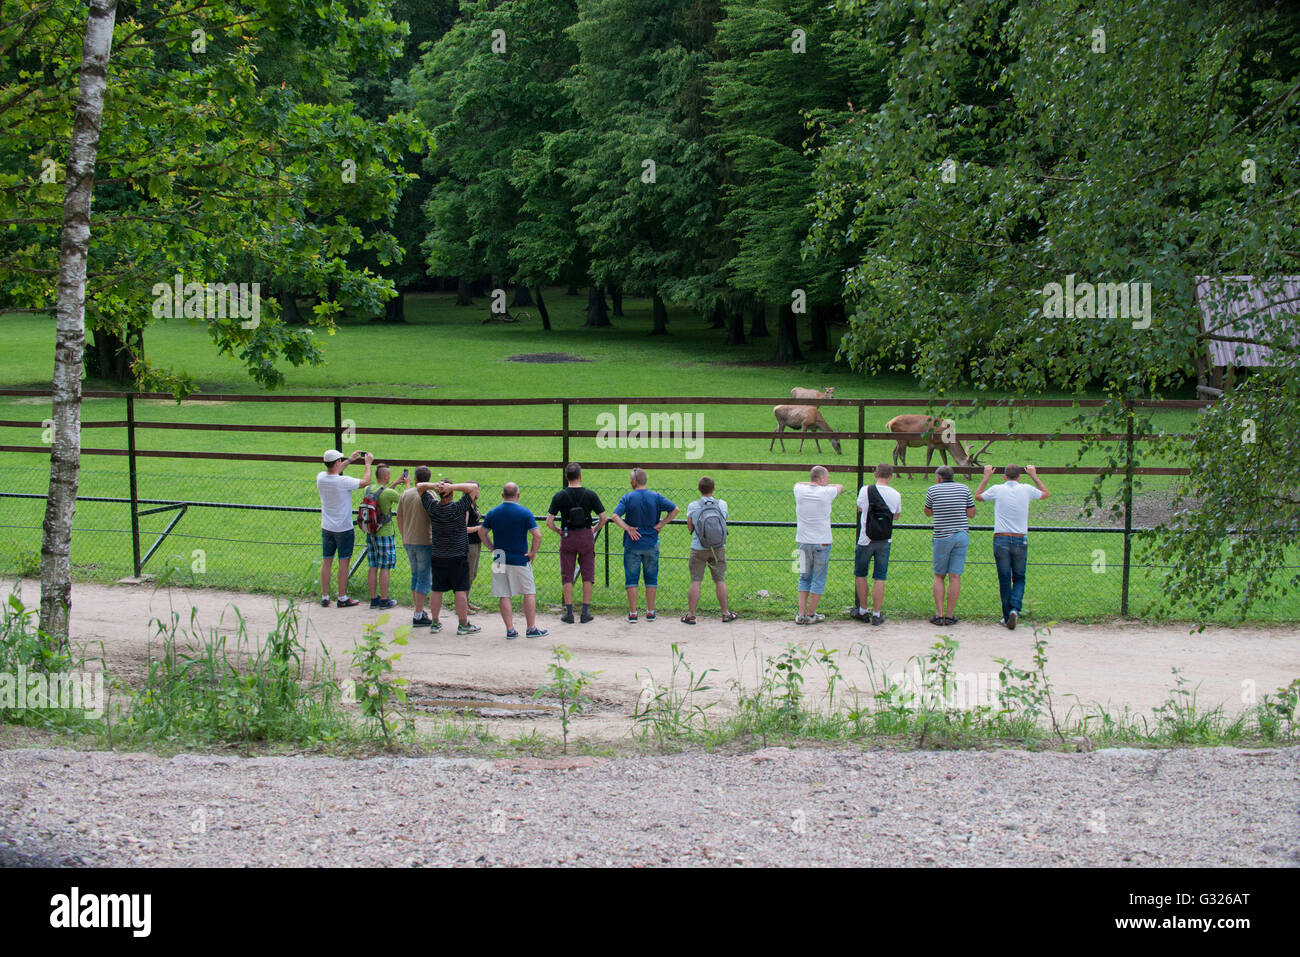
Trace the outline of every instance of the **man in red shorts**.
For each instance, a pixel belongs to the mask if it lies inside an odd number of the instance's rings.
[[[574,623],[573,595],[575,566],[580,570],[583,581],[583,597],[580,619],[583,624],[593,620],[590,607],[595,575],[595,552],[594,539],[608,519],[598,495],[581,485],[581,466],[577,463],[569,463],[565,469],[566,487],[553,495],[546,520],[547,527],[561,536],[560,557],[563,598],[566,609],[560,619],[566,623]],[[599,516],[593,529],[592,516]],[[560,524],[557,528],[557,516]]]

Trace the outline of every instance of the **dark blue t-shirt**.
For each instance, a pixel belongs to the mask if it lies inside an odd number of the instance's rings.
[[[619,515],[630,525],[636,528],[641,536],[639,540],[633,542],[625,531],[623,545],[626,550],[648,550],[658,545],[658,533],[653,526],[660,520],[660,515],[673,511],[676,507],[671,501],[657,492],[646,489],[636,489],[623,495],[614,510],[614,514]]]
[[[490,510],[483,518],[482,525],[493,533],[493,546],[505,553],[506,564],[520,566],[527,565],[529,531],[538,527],[535,519],[530,510],[515,502],[505,502]]]

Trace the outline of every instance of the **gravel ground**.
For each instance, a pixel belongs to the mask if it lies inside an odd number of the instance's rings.
[[[914,752],[771,748],[743,755],[688,755],[649,758],[544,760],[253,758],[184,755],[168,759],[144,754],[27,749],[0,751],[0,864],[9,865],[530,865],[963,865],[1300,866],[1300,748],[1248,751],[1223,748],[1165,751],[1112,749],[1082,754],[999,752]]]

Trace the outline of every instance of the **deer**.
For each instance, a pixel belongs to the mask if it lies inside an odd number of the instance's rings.
[[[814,440],[819,453],[820,447],[816,433],[833,431],[816,406],[778,405],[772,409],[777,422],[777,428],[769,448],[770,452],[780,436],[784,453],[783,431],[787,428],[799,430],[801,434],[800,453],[808,433],[814,434]],[[836,454],[842,454],[839,439],[832,436],[829,440]]]
[[[903,414],[893,418],[885,426],[890,433],[903,433],[896,440],[896,447],[892,453],[894,464],[905,466],[905,452],[908,447],[924,446],[927,452],[926,467],[930,468],[933,452],[939,451],[945,466],[948,462],[948,454],[952,453],[954,464],[961,466],[980,466],[978,458],[993,443],[992,439],[972,455],[965,444],[958,440],[954,423],[950,420],[919,414]],[[908,478],[914,478],[913,474],[909,473]]]
[[[834,386],[828,386],[822,391],[811,389],[796,387],[791,389],[791,397],[794,399],[811,400],[822,399],[832,399],[835,388]]]

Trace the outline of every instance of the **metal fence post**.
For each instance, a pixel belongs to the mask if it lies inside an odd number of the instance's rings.
[[[342,451],[343,437],[342,410],[342,402],[341,397],[335,396],[333,400],[334,410],[335,449]]]
[[[140,577],[142,570],[139,521],[139,510],[137,480],[134,393],[128,392],[126,397],[130,511],[133,554],[133,577]]]
[[[1131,401],[1125,400],[1126,427],[1125,448],[1124,514],[1123,561],[1121,591],[1121,617],[1128,618],[1129,603],[1133,497],[1134,463],[1134,415]]]
[[[604,561],[605,587],[609,588],[610,561],[609,544],[610,535],[608,531],[608,524],[606,527],[606,533],[604,537]]]

